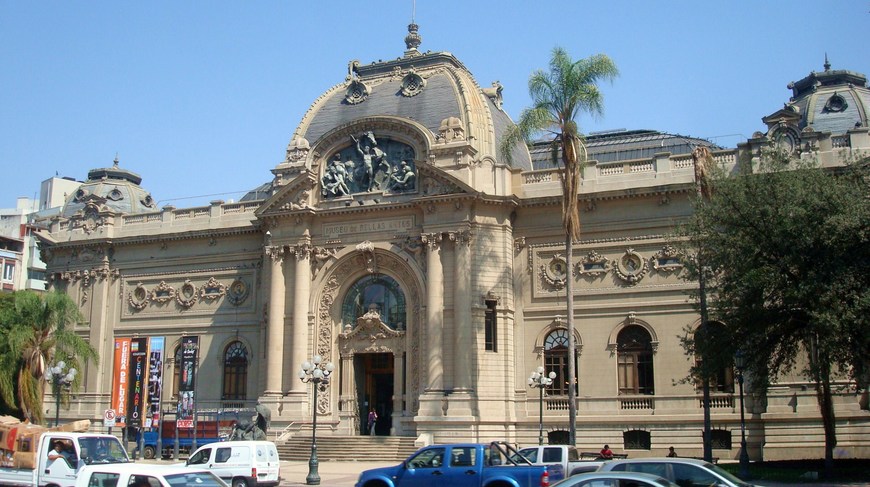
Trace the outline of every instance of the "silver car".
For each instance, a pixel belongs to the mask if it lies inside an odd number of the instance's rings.
[[[588,473],[577,474],[556,483],[551,487],[680,487],[666,479],[655,475],[637,472],[592,472]]]
[[[633,459],[615,460],[606,463],[600,467],[599,472],[642,472],[662,477],[683,487],[750,487],[752,486],[714,464],[697,459],[685,458],[637,458]]]

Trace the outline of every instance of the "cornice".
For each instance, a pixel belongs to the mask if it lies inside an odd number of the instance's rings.
[[[252,225],[246,228],[226,229],[207,229],[184,232],[174,234],[170,233],[150,234],[138,236],[132,236],[117,238],[110,238],[92,239],[68,242],[56,242],[52,244],[52,248],[57,249],[70,249],[90,247],[97,245],[107,245],[117,247],[131,245],[138,245],[152,243],[161,243],[161,242],[223,237],[259,233],[259,225]]]

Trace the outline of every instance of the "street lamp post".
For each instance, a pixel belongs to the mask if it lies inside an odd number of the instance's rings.
[[[52,390],[56,403],[56,410],[55,427],[59,426],[59,413],[61,402],[61,392],[63,388],[71,386],[78,371],[73,367],[66,369],[67,364],[61,360],[55,366],[48,369],[45,375],[45,379],[52,384]]]
[[[543,393],[544,389],[552,384],[556,376],[555,372],[551,371],[546,375],[544,374],[545,370],[543,366],[539,366],[530,376],[528,380],[528,386],[540,389],[539,390],[539,445],[543,445]]]
[[[739,458],[739,469],[740,477],[744,480],[749,479],[749,459],[748,455],[745,428],[744,395],[744,373],[746,366],[745,357],[740,349],[735,353],[734,362],[737,370],[737,374],[739,389],[740,415],[741,429],[741,450]]]
[[[318,465],[316,440],[317,410],[317,399],[318,391],[325,391],[329,383],[329,377],[334,369],[334,365],[330,362],[322,363],[322,359],[320,355],[314,355],[311,361],[307,361],[302,364],[298,376],[303,383],[314,383],[313,408],[313,419],[311,453],[309,463],[309,472],[305,482],[309,485],[319,485],[321,481],[318,470]]]

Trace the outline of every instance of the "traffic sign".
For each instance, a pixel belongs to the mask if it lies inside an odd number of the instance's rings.
[[[111,427],[115,426],[116,420],[116,413],[114,409],[107,409],[104,413],[104,426]]]

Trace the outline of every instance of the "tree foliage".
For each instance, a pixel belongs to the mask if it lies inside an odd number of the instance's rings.
[[[30,291],[17,291],[0,303],[0,329],[6,337],[6,342],[0,346],[0,400],[6,410],[34,423],[41,423],[43,419],[42,401],[45,388],[45,372],[50,365],[62,360],[79,371],[89,362],[99,363],[97,352],[86,340],[75,333],[74,325],[83,321],[75,302],[68,295],[58,292],[40,294]],[[72,388],[79,387],[82,375],[78,375],[73,383]]]
[[[830,380],[839,371],[845,371],[865,387],[870,348],[868,320],[870,309],[870,206],[867,165],[855,163],[836,170],[819,168],[812,162],[790,159],[774,150],[767,151],[753,169],[748,163],[734,174],[713,179],[710,199],[697,199],[695,214],[679,231],[688,252],[699,252],[707,278],[711,319],[725,324],[728,332],[695,340],[685,339],[690,351],[705,357],[704,368],[693,372],[709,377],[714,369],[729,365],[737,348],[746,356],[748,371],[762,384],[786,373],[799,372],[815,383],[826,432],[826,457],[830,459],[836,442]],[[691,277],[697,278],[701,269],[690,264]]]

